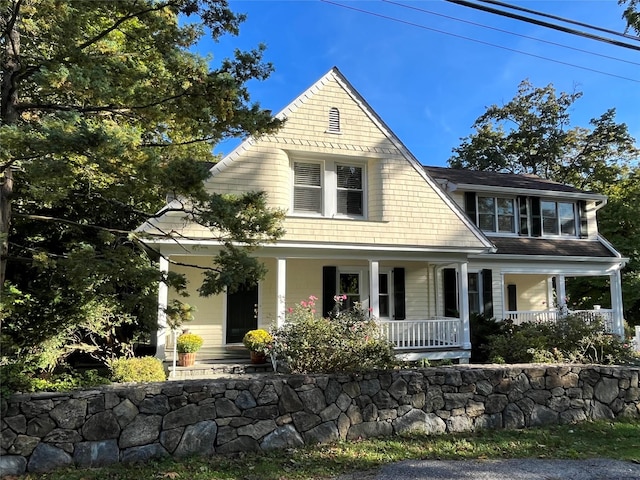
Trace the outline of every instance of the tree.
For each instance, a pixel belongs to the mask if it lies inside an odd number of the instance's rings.
[[[461,145],[453,149],[454,154],[449,160],[450,167],[534,175],[610,196],[608,206],[598,212],[599,229],[630,262],[623,272],[625,318],[635,323],[640,321],[640,254],[637,247],[640,243],[639,203],[640,185],[640,172],[637,162],[639,151],[625,123],[615,123],[615,110],[611,109],[590,121],[590,127],[572,127],[569,112],[572,105],[582,96],[581,92],[557,94],[552,84],[536,89],[528,80],[519,84],[516,96],[502,106],[492,105],[474,123],[475,132],[462,140]],[[609,295],[597,279],[582,280],[574,279],[567,287],[572,299],[586,305],[603,302],[603,295]]]
[[[247,250],[280,237],[282,212],[267,209],[264,194],[255,192],[240,196],[224,196],[206,191],[203,183],[209,174],[214,145],[225,138],[272,132],[282,123],[249,99],[247,81],[267,79],[273,67],[262,60],[263,46],[247,52],[236,51],[234,59],[224,59],[216,66],[188,50],[207,32],[215,40],[226,34],[237,34],[243,16],[232,13],[225,0],[125,0],[101,2],[90,0],[0,0],[0,28],[2,56],[0,135],[0,278],[4,291],[2,300],[3,332],[22,353],[43,353],[47,344],[60,356],[81,346],[103,356],[123,351],[141,325],[155,322],[155,285],[162,280],[181,290],[185,281],[177,276],[161,277],[155,264],[158,254],[148,249],[135,229],[165,205],[166,195],[181,200],[170,205],[209,229],[227,246],[209,268],[203,294],[234,288],[247,279],[256,281],[265,271]]]
[[[640,0],[619,0],[619,5],[625,5],[626,7],[624,11],[623,16],[627,22],[628,27],[634,30],[640,35],[640,13],[638,10],[640,6]]]

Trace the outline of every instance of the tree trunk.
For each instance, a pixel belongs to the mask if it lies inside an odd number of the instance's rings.
[[[2,83],[0,87],[0,125],[13,125],[18,123],[19,117],[17,109],[18,99],[18,75],[20,71],[20,35],[16,25],[18,18],[21,1],[13,3],[13,7],[2,13],[5,17],[2,24],[7,26],[3,34],[4,50],[2,54]],[[0,180],[0,289],[4,286],[9,249],[9,233],[11,221],[11,198],[13,194],[13,159],[9,158],[7,163],[2,169]]]

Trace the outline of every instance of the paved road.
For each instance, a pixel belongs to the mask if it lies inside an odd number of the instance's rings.
[[[606,459],[571,460],[512,459],[502,460],[443,461],[432,460],[426,461],[406,461],[388,465],[378,471],[340,477],[340,480],[463,480],[469,479],[478,480],[640,480],[640,464]]]

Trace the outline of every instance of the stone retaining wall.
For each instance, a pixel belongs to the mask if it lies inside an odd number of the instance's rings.
[[[265,376],[253,379],[196,380],[135,385],[118,385],[87,391],[17,395],[1,402],[0,475],[44,471],[73,464],[83,467],[94,467],[119,462],[140,462],[156,456],[224,453],[294,447],[309,444],[398,434],[416,430],[434,434],[468,431],[485,428],[514,428],[622,417],[640,417],[640,368],[589,366],[560,366],[522,365],[518,366],[457,366],[353,375]]]

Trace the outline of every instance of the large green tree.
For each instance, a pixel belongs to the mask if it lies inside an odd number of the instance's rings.
[[[640,0],[619,0],[619,4],[625,6],[623,17],[627,22],[629,28],[633,29],[636,33],[640,35]]]
[[[450,167],[534,175],[610,196],[609,204],[598,212],[599,229],[630,261],[623,273],[623,289],[626,318],[635,323],[640,323],[640,235],[640,198],[640,171],[637,163],[639,152],[634,139],[629,133],[626,124],[615,122],[615,110],[611,109],[591,121],[589,127],[571,126],[570,108],[582,96],[581,92],[557,93],[552,84],[538,88],[525,80],[519,85],[515,98],[502,105],[491,105],[474,123],[475,132],[462,139],[461,145],[453,149],[454,154],[449,160]],[[602,303],[609,291],[598,281],[591,278],[589,282],[575,281],[571,286],[571,298],[585,304]]]
[[[0,279],[2,286],[2,333],[22,355],[32,354],[47,366],[76,348],[92,349],[97,356],[121,352],[143,325],[153,324],[155,314],[154,292],[158,281],[165,281],[179,289],[185,284],[176,276],[161,278],[156,265],[157,253],[148,249],[135,229],[164,206],[167,195],[183,200],[174,207],[213,231],[226,246],[207,272],[202,293],[214,293],[262,275],[265,269],[246,251],[261,242],[273,240],[281,234],[281,213],[267,208],[264,195],[258,192],[236,197],[224,196],[204,190],[214,145],[225,138],[267,133],[277,129],[281,122],[248,98],[247,81],[266,79],[273,67],[262,59],[263,46],[216,62],[192,53],[191,49],[205,33],[215,40],[226,34],[237,34],[243,16],[232,13],[225,0],[0,0],[0,25],[2,65],[0,132]]]

